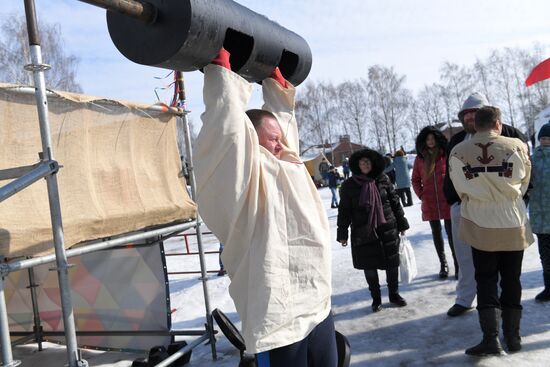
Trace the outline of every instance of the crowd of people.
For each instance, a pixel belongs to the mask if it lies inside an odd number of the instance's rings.
[[[521,350],[520,321],[522,316],[520,275],[524,250],[534,242],[533,232],[537,235],[543,271],[544,289],[535,299],[542,302],[550,301],[550,186],[543,184],[550,182],[550,122],[541,128],[537,138],[540,144],[530,157],[526,137],[516,128],[503,124],[500,110],[490,104],[482,93],[473,93],[464,103],[458,115],[465,130],[452,136],[450,143],[440,130],[433,126],[425,126],[416,137],[416,155],[410,181],[403,148],[385,157],[374,151],[367,149],[353,153],[350,160],[353,176],[342,184],[340,191],[341,199],[338,214],[337,239],[343,246],[347,245],[349,226],[354,267],[364,271],[372,298],[372,309],[375,313],[381,309],[377,270],[385,270],[391,302],[404,306],[407,302],[396,302],[397,287],[396,280],[396,250],[399,245],[398,231],[402,233],[408,228],[402,207],[411,205],[410,183],[421,202],[422,219],[430,223],[433,241],[440,264],[439,278],[448,278],[449,268],[445,253],[441,221],[445,229],[454,264],[454,277],[457,281],[455,302],[446,314],[451,317],[457,317],[472,309],[476,295],[480,327],[483,335],[481,343],[466,350],[466,354],[477,356],[501,354],[503,350],[498,336],[501,323],[506,348],[510,353]],[[526,202],[530,196],[535,200],[530,201],[528,217]]]
[[[442,231],[444,226],[451,250],[457,282],[455,303],[446,314],[456,318],[471,309],[476,295],[479,321],[483,336],[481,343],[466,350],[467,354],[481,356],[503,353],[498,336],[501,321],[507,351],[521,350],[520,321],[522,316],[520,275],[524,249],[534,242],[533,232],[538,236],[545,288],[536,298],[540,301],[550,301],[550,185],[544,185],[550,177],[550,124],[543,126],[538,135],[539,144],[530,160],[525,137],[515,128],[502,124],[499,108],[491,106],[482,94],[474,93],[467,99],[458,115],[465,129],[448,142],[438,129],[428,126],[421,131],[416,140],[417,156],[410,176],[405,150],[401,148],[390,157],[371,149],[356,151],[344,163],[339,201],[337,189],[342,177],[325,159],[318,168],[332,193],[331,207],[338,209],[336,240],[344,247],[350,240],[353,266],[363,271],[372,297],[372,312],[383,309],[378,270],[385,270],[389,302],[401,307],[408,305],[399,292],[398,274],[400,241],[409,226],[402,207],[412,205],[411,184],[421,203],[422,219],[430,223],[434,245],[440,264],[438,277],[446,279],[449,272]],[[331,311],[331,230],[317,189],[299,156],[299,138],[294,112],[295,89],[276,68],[262,83],[264,109],[245,110],[252,91],[250,83],[232,71],[229,53],[222,48],[217,57],[204,70],[204,103],[203,126],[195,144],[197,199],[203,220],[224,245],[222,256],[224,268],[231,280],[229,291],[240,317],[247,351],[256,354],[256,366],[336,367],[338,359],[334,323]],[[529,181],[531,186],[530,224],[525,202]]]

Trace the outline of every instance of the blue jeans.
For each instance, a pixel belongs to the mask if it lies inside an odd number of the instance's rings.
[[[334,323],[331,312],[328,317],[314,328],[306,338],[290,345],[263,352],[256,354],[257,367],[336,367],[338,361]]]
[[[338,206],[337,193],[337,188],[335,187],[330,187],[330,188],[332,195],[331,206]]]

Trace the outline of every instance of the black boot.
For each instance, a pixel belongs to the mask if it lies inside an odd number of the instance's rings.
[[[546,288],[544,288],[543,291],[536,295],[535,300],[539,302],[545,302],[550,301],[550,289]]]
[[[449,270],[448,265],[445,258],[444,258],[441,263],[440,265],[439,278],[444,279],[446,279],[448,276]],[[443,255],[444,257],[444,254]]]
[[[545,274],[543,275],[544,283],[545,287],[542,292],[539,293],[535,298],[536,301],[541,302],[545,302],[550,301],[550,276]]]
[[[377,312],[381,311],[382,307],[381,306],[381,296],[379,291],[378,295],[375,295],[371,293],[372,297],[372,303],[371,307],[373,312]]]
[[[368,284],[372,299],[372,305],[371,307],[373,312],[377,312],[382,309],[381,304],[381,293],[377,271],[378,270],[365,270],[364,272]]]
[[[403,307],[407,305],[407,302],[402,298],[398,292],[398,267],[397,267],[386,270],[387,278],[387,282],[389,294],[389,299],[390,303],[394,304],[400,307]]]
[[[500,310],[496,308],[489,308],[487,309],[478,310],[480,326],[483,333],[483,339],[479,344],[466,350],[465,353],[469,355],[483,357],[481,356],[496,355],[504,354],[498,337],[499,331],[499,325],[501,314]]]
[[[521,316],[522,316],[522,310],[518,309],[504,308],[502,312],[503,332],[505,343],[509,352],[515,352],[521,350],[521,338],[519,333]]]
[[[439,220],[434,221],[430,221],[430,225],[435,248],[438,257],[440,262],[440,270],[438,274],[440,279],[444,279],[448,277],[449,268],[446,259],[444,248],[444,242],[441,229],[441,224]]]
[[[390,303],[397,305],[399,307],[403,307],[407,305],[407,303],[404,298],[401,297],[399,293],[395,292],[396,293],[390,293],[389,295],[389,299]]]

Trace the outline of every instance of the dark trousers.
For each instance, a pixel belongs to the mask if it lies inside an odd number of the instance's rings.
[[[444,247],[444,240],[442,234],[441,220],[433,220],[429,222],[431,229],[434,243],[438,257],[441,263],[446,262]],[[456,272],[457,262],[453,243],[452,230],[452,223],[450,219],[444,221],[444,225],[452,255]]]
[[[404,207],[413,205],[411,189],[409,188],[399,188],[401,189],[396,189],[396,191],[400,198]]]
[[[503,308],[522,309],[521,302],[521,295],[522,289],[520,280],[522,263],[524,251],[506,251],[488,252],[472,248],[473,261],[475,270],[475,277],[477,284],[477,310],[492,308]],[[499,298],[498,294],[498,286],[499,274],[501,293]]]
[[[328,317],[313,329],[309,335],[304,339],[295,343],[268,351],[256,354],[257,367],[336,367],[338,362],[334,323],[331,312]]]
[[[538,242],[539,253],[542,265],[543,273],[544,284],[546,289],[550,289],[550,234],[537,234]]]
[[[380,285],[379,281],[378,272],[376,269],[365,269],[364,271],[365,275],[372,297],[380,297]],[[390,294],[398,293],[398,267],[394,267],[386,270],[386,275],[387,279],[388,290]]]

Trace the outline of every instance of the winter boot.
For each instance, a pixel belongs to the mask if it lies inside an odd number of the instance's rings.
[[[522,316],[522,310],[509,308],[504,308],[502,312],[502,321],[504,340],[506,345],[509,352],[515,352],[521,350],[521,338],[519,333],[521,316]]]
[[[546,288],[544,288],[544,290],[538,294],[536,295],[535,300],[539,302],[545,302],[550,301],[550,289]]]
[[[370,270],[365,270],[365,274],[366,278],[368,284],[372,299],[372,305],[371,307],[373,312],[377,312],[382,309],[381,304],[381,293],[379,281],[376,269],[375,271]]]
[[[399,307],[403,307],[407,305],[407,303],[404,298],[402,298],[398,292],[394,292],[389,294],[389,299],[390,303],[397,305]]]
[[[536,301],[541,302],[545,302],[550,301],[550,275],[543,274],[544,283],[545,287],[543,291],[538,294],[535,298]]]
[[[448,265],[445,258],[443,258],[440,265],[439,278],[441,279],[445,279],[448,277],[449,269]],[[444,254],[443,257],[445,256]]]
[[[440,226],[432,227],[432,233],[434,244],[440,263],[439,278],[444,279],[448,277],[449,268],[446,259],[444,248],[444,241],[442,235]]]
[[[379,291],[378,295],[375,295],[371,293],[372,297],[372,302],[371,309],[372,307],[372,312],[376,313],[382,310],[381,303],[381,296]]]
[[[483,339],[479,344],[464,351],[467,355],[476,356],[500,355],[504,353],[498,337],[499,333],[499,325],[501,314],[500,310],[496,308],[490,308],[486,309],[478,310],[480,327],[483,333]]]
[[[398,279],[399,273],[398,266],[394,268],[388,269],[386,271],[387,279],[387,283],[389,294],[389,299],[390,303],[397,305],[399,307],[407,306],[407,302],[402,298],[398,292]]]

